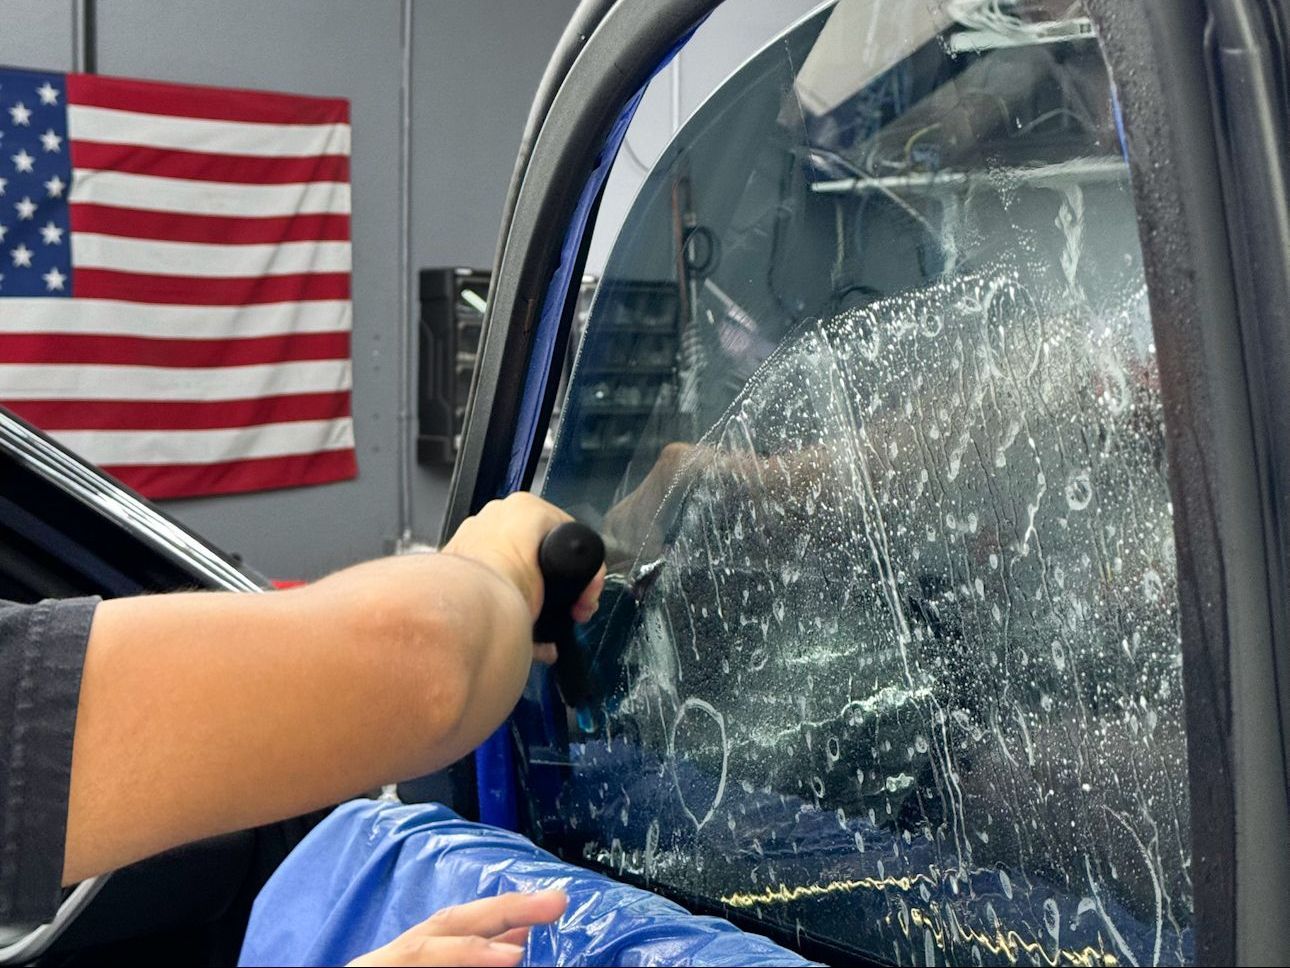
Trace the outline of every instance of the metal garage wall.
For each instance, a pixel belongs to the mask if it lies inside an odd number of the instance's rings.
[[[548,59],[577,4],[577,0],[416,0],[414,6],[413,117],[412,163],[415,191],[412,212],[412,268],[450,265],[489,268],[494,257],[503,205],[530,105]],[[414,533],[436,539],[447,497],[450,470],[414,467]]]
[[[0,63],[58,70],[69,70],[73,68],[72,19],[72,2],[43,3],[38,0],[0,0]]]
[[[97,68],[101,73],[346,97],[353,103],[354,415],[361,476],[353,482],[250,495],[168,502],[165,509],[271,576],[308,578],[387,551],[399,535],[399,433],[414,429],[399,417],[400,338],[401,292],[414,293],[414,280],[403,276],[399,261],[403,204],[399,162],[403,75],[403,3],[399,0],[106,0],[97,4]],[[504,196],[529,103],[547,58],[576,3],[572,0],[415,0],[412,10],[412,67],[411,268],[436,264],[489,265]],[[0,0],[0,63],[61,70],[73,66],[73,1]],[[436,538],[448,477],[412,468],[412,537]]]

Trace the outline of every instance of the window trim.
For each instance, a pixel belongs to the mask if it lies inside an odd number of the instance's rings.
[[[515,204],[505,217],[483,329],[479,361],[468,401],[460,454],[454,471],[443,528],[444,538],[451,534],[463,519],[503,493],[523,397],[525,374],[546,383],[531,438],[541,440],[545,433],[556,389],[548,374],[529,373],[540,313],[566,244],[578,255],[569,272],[559,274],[569,282],[553,344],[553,360],[565,349],[590,233],[583,226],[582,237],[568,238],[577,206],[590,182],[617,120],[669,54],[721,0],[659,0],[646,4],[618,0],[595,22],[592,16],[605,6],[601,0],[585,0],[560,43],[547,76],[564,74],[547,110],[541,108],[549,83],[545,79],[531,118],[542,117],[527,160],[522,154],[510,189]],[[530,484],[539,454],[534,447],[526,462],[521,486]],[[571,49],[578,52],[565,71]]]
[[[266,580],[192,532],[188,528],[94,466],[60,445],[47,435],[10,411],[0,408],[0,449],[44,480],[48,486],[62,491],[78,502],[94,509],[117,524],[132,537],[171,560],[179,567],[194,574],[205,586],[249,591],[262,589],[268,584]]]
[[[1266,899],[1288,895],[1276,885],[1290,816],[1284,795],[1285,733],[1274,687],[1280,644],[1281,573],[1272,544],[1276,520],[1274,483],[1258,438],[1269,410],[1252,385],[1250,364],[1267,349],[1238,301],[1237,280],[1249,226],[1228,236],[1231,168],[1223,163],[1224,151],[1237,146],[1221,138],[1211,56],[1225,22],[1245,0],[1161,0],[1141,5],[1085,0],[1101,32],[1113,41],[1104,45],[1125,109],[1136,203],[1167,417],[1168,470],[1175,509],[1190,785],[1197,964],[1286,961],[1290,943]],[[1257,143],[1240,144],[1243,161],[1257,167]],[[1132,70],[1146,59],[1157,65],[1154,71]]]

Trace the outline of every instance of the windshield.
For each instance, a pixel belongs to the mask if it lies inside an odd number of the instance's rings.
[[[755,917],[768,931],[895,963],[1175,964],[1191,959],[1190,848],[1175,565],[1158,374],[1115,93],[1091,21],[1069,0],[842,1],[815,12],[748,62],[688,122],[651,168],[610,249],[569,387],[545,494],[606,534],[614,576],[600,616],[582,634],[600,684],[600,701],[572,715],[537,677],[516,719],[531,829],[547,847],[625,878]]]

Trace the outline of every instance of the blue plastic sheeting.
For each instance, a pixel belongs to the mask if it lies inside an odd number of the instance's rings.
[[[338,965],[380,947],[440,908],[510,891],[561,888],[570,896],[569,908],[558,924],[532,930],[524,965],[608,965],[797,966],[814,964],[760,936],[745,933],[723,920],[692,915],[665,899],[558,860],[516,833],[465,821],[442,805],[402,805],[379,801],[354,801],[338,808],[297,847],[264,887],[254,906],[239,963],[243,965]]]

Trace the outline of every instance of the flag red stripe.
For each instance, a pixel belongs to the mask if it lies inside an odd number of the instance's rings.
[[[72,232],[90,232],[124,237],[211,244],[271,244],[294,241],[348,241],[350,237],[350,219],[348,215],[314,214],[261,218],[197,215],[135,209],[87,203],[74,203],[70,206]]]
[[[222,494],[329,483],[353,478],[358,475],[354,449],[347,449],[306,455],[251,459],[212,464],[188,465],[125,465],[107,466],[102,469],[136,490],[155,499],[175,498],[196,495]]]
[[[0,334],[0,362],[30,364],[106,364],[166,367],[219,367],[277,363],[302,360],[345,359],[349,357],[350,341],[348,332],[322,332],[225,339],[176,339],[94,334],[30,333]]]
[[[75,297],[109,299],[146,303],[180,305],[241,305],[316,300],[334,300],[351,298],[349,273],[308,273],[255,277],[202,277],[168,276],[74,267],[73,272],[72,292]]]
[[[2,405],[35,425],[49,431],[72,430],[194,430],[244,427],[261,424],[314,420],[332,420],[351,416],[351,397],[348,391],[298,394],[220,401],[46,400],[0,401]]]
[[[239,122],[275,124],[316,124],[349,123],[349,102],[343,99],[312,97],[268,92],[177,84],[73,73],[67,75],[68,103],[143,113]]]
[[[269,157],[212,153],[155,148],[129,144],[111,144],[76,139],[71,144],[72,167],[194,180],[246,184],[287,184],[313,182],[348,182],[350,174],[349,157],[342,155],[324,155],[289,157]]]
[[[304,421],[336,421],[329,441],[349,440],[352,394],[333,390],[218,401],[130,399],[144,393],[123,382],[115,400],[79,400],[90,388],[72,392],[73,399],[10,401],[7,406],[33,423],[53,432],[125,433],[132,448],[143,439],[187,443],[192,432],[242,428],[238,438],[261,440],[250,452],[270,454],[316,446],[296,437],[310,428]],[[352,353],[349,332],[280,332],[239,338],[234,324],[224,338],[185,339],[180,325],[172,338],[157,338],[148,327],[129,327],[130,335],[72,331],[22,332],[10,324],[0,336],[0,363],[17,364],[20,374],[45,363],[84,366],[109,380],[125,366],[157,366],[156,373],[191,371],[193,378],[219,376],[215,367],[345,366]],[[273,191],[267,186],[347,185],[352,174],[348,152],[311,154],[302,148],[287,156],[252,156],[250,146],[235,149],[240,155],[198,151],[186,140],[178,151],[130,138],[129,118],[124,116],[122,130],[90,140],[69,139],[65,149],[76,169],[168,178],[202,193],[227,184],[235,194]],[[115,313],[154,306],[231,307],[265,305],[273,313],[310,300],[346,301],[351,298],[350,272],[323,271],[252,275],[273,269],[270,261],[238,259],[232,276],[165,275],[156,264],[120,262],[121,268],[74,268],[66,294],[74,299],[112,300]],[[219,121],[248,125],[240,134],[262,132],[267,144],[278,134],[293,130],[312,139],[350,121],[349,102],[342,100],[73,74],[66,77],[65,104],[170,118]],[[350,216],[330,213],[260,217],[194,214],[75,202],[67,198],[72,233],[212,246],[277,246],[285,243],[350,242]],[[204,463],[106,465],[103,469],[152,498],[171,498],[321,484],[356,476],[356,451],[350,446],[318,452]],[[266,447],[258,431],[264,425],[286,425],[272,433],[284,446]],[[152,451],[116,450],[116,459],[139,460]],[[126,257],[109,246],[102,246],[108,265]],[[199,458],[204,451],[186,445],[178,459]],[[192,272],[187,263],[173,262],[175,271]],[[163,200],[141,200],[132,204],[165,205]],[[102,114],[92,120],[108,124],[111,116]],[[231,376],[251,371],[228,369]]]

